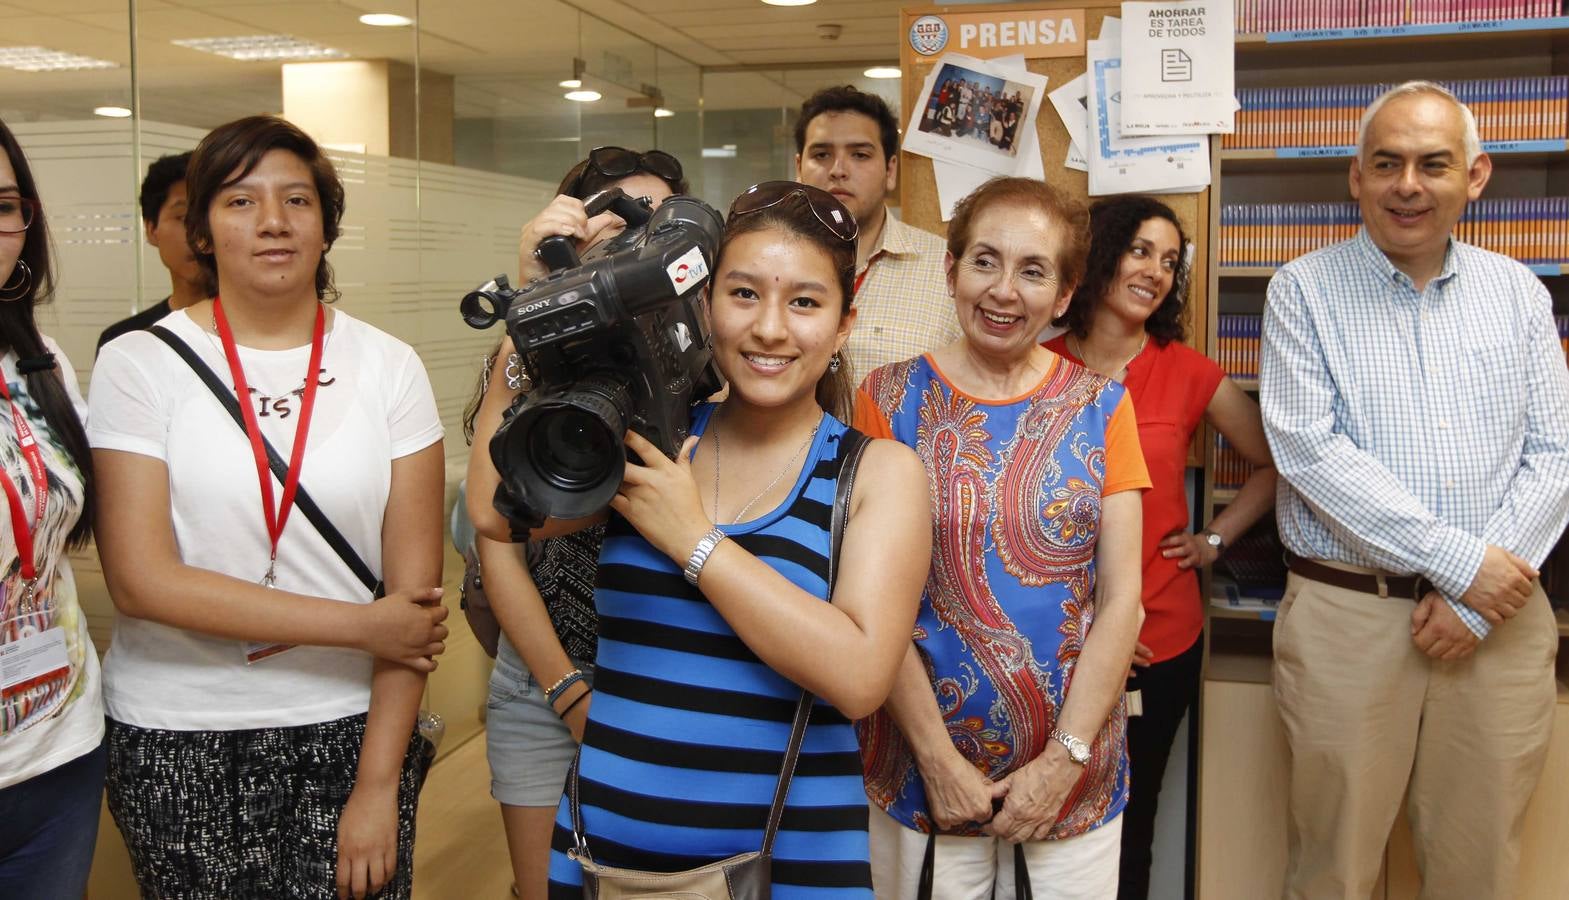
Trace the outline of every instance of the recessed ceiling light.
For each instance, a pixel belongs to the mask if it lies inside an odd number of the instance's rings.
[[[900,68],[893,66],[875,66],[865,70],[863,74],[868,78],[877,79],[896,79],[901,78],[902,73]]]
[[[270,60],[310,60],[347,58],[349,54],[337,49],[285,35],[255,35],[247,36],[172,40],[176,45],[233,59],[245,61]]]
[[[565,99],[577,102],[592,102],[600,100],[603,96],[600,92],[588,89],[581,89],[569,91],[564,95]]]
[[[360,16],[359,21],[363,24],[380,27],[402,27],[412,25],[414,20],[405,16],[389,13],[368,13]]]
[[[101,106],[95,108],[93,111],[95,115],[103,117],[116,118],[124,118],[132,116],[132,112],[129,108],[118,106]]]
[[[737,152],[735,145],[728,145],[721,147],[705,147],[701,148],[701,158],[717,158],[721,159],[732,158],[736,158]]]
[[[663,118],[672,117],[676,114],[674,111],[663,107],[659,107],[654,110],[653,115],[657,118]]]
[[[560,87],[574,90],[582,87],[582,80],[575,78],[563,80],[558,83]]]
[[[0,67],[32,72],[117,68],[117,63],[37,46],[0,47]]]
[[[765,4],[779,6],[801,6],[810,5],[816,2],[816,0],[762,0]]]

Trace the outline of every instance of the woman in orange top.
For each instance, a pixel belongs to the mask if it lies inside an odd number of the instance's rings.
[[[1138,432],[1153,488],[1143,495],[1142,601],[1146,614],[1135,655],[1135,673],[1128,689],[1140,691],[1143,713],[1128,718],[1131,798],[1124,814],[1119,899],[1147,897],[1156,800],[1177,727],[1197,696],[1202,652],[1203,607],[1195,569],[1209,564],[1273,506],[1275,478],[1257,404],[1212,361],[1181,342],[1189,270],[1184,261],[1185,236],[1173,210],[1156,200],[1130,195],[1099,202],[1091,209],[1091,241],[1086,276],[1065,314],[1054,321],[1069,330],[1045,345],[1056,353],[1125,384],[1137,412]],[[1210,423],[1254,468],[1235,500],[1197,534],[1190,532],[1190,507],[1184,486],[1188,448],[1201,421]]]

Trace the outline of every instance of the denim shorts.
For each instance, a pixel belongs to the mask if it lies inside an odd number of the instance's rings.
[[[486,730],[487,756],[492,775],[491,796],[504,805],[529,807],[557,807],[563,792],[566,775],[577,746],[567,726],[545,700],[545,689],[532,676],[504,633],[499,640],[495,665],[489,681]],[[592,683],[593,666],[574,659],[572,664],[584,672],[586,682]]]

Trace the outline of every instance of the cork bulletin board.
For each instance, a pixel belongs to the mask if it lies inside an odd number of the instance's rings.
[[[957,53],[983,59],[1025,54],[1029,71],[1047,76],[1049,92],[1086,71],[1086,41],[1099,36],[1102,18],[1120,16],[1120,2],[1094,5],[1056,0],[1027,3],[912,7],[901,10],[902,127],[908,126],[925,80],[944,53]],[[1208,316],[1210,189],[1199,193],[1156,195],[1176,212],[1195,248],[1187,317],[1187,342],[1201,352],[1207,352]],[[946,235],[947,225],[942,219],[931,158],[901,151],[899,176],[902,220],[938,235]],[[1087,174],[1062,166],[1071,140],[1048,99],[1042,103],[1036,122],[1047,182],[1088,203]]]

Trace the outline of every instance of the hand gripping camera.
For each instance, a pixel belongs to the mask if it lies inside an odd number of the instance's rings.
[[[690,406],[718,390],[722,382],[713,363],[709,331],[697,305],[720,243],[723,222],[716,210],[686,195],[666,198],[657,211],[613,188],[586,201],[589,217],[610,210],[627,222],[626,231],[579,257],[569,237],[554,237],[543,241],[536,253],[552,272],[514,291],[503,275],[463,297],[460,309],[469,326],[482,330],[503,319],[532,388],[513,402],[488,449],[502,479],[493,502],[519,533],[538,526],[546,518],[578,518],[604,509],[621,484],[626,460],[623,438],[633,428],[671,457],[689,434]]]

